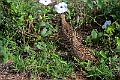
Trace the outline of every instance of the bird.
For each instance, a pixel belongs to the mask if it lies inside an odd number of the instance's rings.
[[[59,28],[59,32],[60,30],[59,34],[61,39],[61,41],[64,41],[62,42],[66,44],[67,41],[69,43],[68,47],[69,45],[71,49],[70,50],[72,55],[76,57],[81,60],[88,61],[88,60],[96,62],[97,60],[93,54],[93,53],[90,52],[88,48],[84,45],[82,43],[83,39],[82,41],[82,36],[79,36],[78,38],[78,34],[75,30],[75,28],[74,30],[72,26],[70,26],[70,24],[66,21],[65,17],[65,14],[60,14],[61,20],[61,26]]]

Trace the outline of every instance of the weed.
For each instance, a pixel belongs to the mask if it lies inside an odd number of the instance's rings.
[[[57,32],[57,27],[59,23],[60,19],[57,16],[52,6],[44,6],[39,3],[35,2],[35,0],[0,0],[0,33],[0,62],[4,62],[10,59],[13,60],[14,64],[13,66],[14,70],[21,72],[29,71],[31,74],[31,78],[32,78],[39,74],[45,74],[51,76],[51,78],[58,79],[62,79],[70,73],[76,70],[73,66],[72,64],[77,64],[75,65],[79,66],[80,70],[84,67],[85,71],[83,70],[86,76],[93,80],[98,80],[96,79],[105,80],[114,80],[116,76],[115,73],[116,71],[120,71],[119,63],[120,43],[120,15],[119,17],[120,9],[120,1],[118,0],[75,0],[71,1],[67,0],[64,0],[68,5],[68,10],[66,14],[67,21],[69,21],[70,25],[74,27],[75,29],[82,25],[83,24],[89,24],[96,23],[101,30],[94,29],[92,30],[90,35],[87,35],[87,37],[85,41],[87,46],[92,47],[90,48],[95,49],[90,51],[98,58],[98,64],[94,65],[92,65],[90,61],[86,62],[79,61],[75,57],[73,61],[72,60],[66,61],[59,56],[59,49],[57,52],[56,49],[59,46],[55,44],[56,40],[49,40],[49,38],[53,33]],[[111,20],[111,24],[107,25],[102,30],[102,26],[107,20]],[[54,23],[54,19],[58,24]],[[61,3],[62,0],[57,0]]]

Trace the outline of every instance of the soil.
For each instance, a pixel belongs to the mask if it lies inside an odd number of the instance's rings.
[[[29,76],[30,73],[29,72],[25,72],[21,73],[22,72],[16,72],[16,71],[12,69],[12,65],[15,64],[10,60],[9,60],[5,63],[1,63],[0,66],[0,80],[53,80],[48,78],[44,75],[45,76],[41,75],[34,77],[36,78],[30,79],[30,74]],[[94,28],[94,29],[98,29],[99,27],[99,29],[101,28],[96,25],[94,26],[96,27],[92,27],[89,25],[87,26],[82,27],[84,26],[82,26],[76,29],[76,30],[79,34],[80,35],[84,36],[83,37],[84,40],[89,33],[90,35],[91,30]],[[84,76],[83,72],[72,72],[72,73],[65,77],[64,80],[89,80]]]
[[[22,72],[17,72],[12,69],[13,62],[10,60],[9,60],[5,63],[1,63],[0,66],[0,80],[53,80],[48,78],[44,75],[43,77],[43,75],[37,76],[36,77],[31,79],[28,72],[20,73]],[[87,80],[87,78],[85,78],[84,74],[81,72],[75,72],[77,73],[73,72],[72,73],[65,77],[64,80]]]
[[[47,76],[43,75],[36,76],[36,77],[31,79],[30,77],[30,73],[29,72],[25,72],[21,73],[23,72],[18,72],[12,69],[12,66],[15,64],[10,60],[6,61],[8,62],[2,63],[0,65],[0,80],[51,80],[53,79],[49,79]],[[100,26],[95,23],[91,24],[84,24],[80,27],[79,27],[75,30],[79,33],[78,34],[83,36],[83,40],[85,40],[87,35],[89,35],[93,29],[97,29],[99,31],[103,30],[102,29]],[[69,74],[69,75],[64,78],[64,80],[90,80],[88,79],[87,79],[83,73],[84,72],[80,72],[76,71],[78,72],[73,72]],[[120,72],[116,73],[120,75]],[[56,0],[53,0],[54,3]],[[35,0],[37,1],[39,0]]]
[[[8,62],[2,63],[0,65],[0,80],[53,80],[47,77],[48,76],[42,75],[36,76],[36,77],[31,79],[30,77],[30,73],[29,72],[25,72],[21,73],[23,72],[18,72],[12,69],[12,66],[15,64],[10,60],[6,61]],[[64,78],[64,80],[89,80],[84,76],[83,72],[80,72],[76,71],[78,72],[73,72],[69,74],[69,75]],[[81,35],[83,35],[83,39],[85,39],[85,38],[88,34],[90,31],[90,27],[88,31],[88,28],[83,27],[79,27],[77,30],[77,32]],[[91,29],[92,31],[92,28]]]
[[[36,77],[31,79],[30,77],[30,73],[28,72],[22,72],[24,73],[20,72],[16,72],[16,71],[12,69],[12,66],[15,64],[10,60],[6,61],[8,62],[2,63],[0,65],[0,80],[53,80],[45,75],[41,75],[37,76]],[[86,36],[89,35],[92,30],[93,29],[102,30],[101,27],[96,24],[94,24],[94,27],[89,26],[91,25],[83,26],[82,26],[76,29],[76,31],[80,34],[78,35],[82,35],[83,36],[83,40],[85,40]],[[83,73],[84,72],[77,71],[75,72],[73,72],[69,74],[69,75],[64,78],[64,80],[90,80],[88,79],[87,79]],[[120,75],[120,72],[115,73],[118,75]],[[118,80],[119,80],[119,78],[115,79]],[[60,78],[59,80],[61,80]]]

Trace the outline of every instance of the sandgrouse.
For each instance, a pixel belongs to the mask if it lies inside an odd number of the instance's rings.
[[[59,15],[61,16],[61,23],[62,25],[63,26],[59,27],[59,32],[60,30],[59,34],[61,39],[63,39],[63,41],[69,42],[70,45],[67,46],[70,46],[71,49],[70,50],[73,56],[76,56],[78,59],[88,61],[88,60],[93,61],[97,61],[97,60],[94,56],[88,49],[89,48],[87,48],[82,44],[82,38],[78,38],[76,31],[72,28],[74,27],[72,27],[66,22],[65,15],[63,14]],[[77,40],[80,39],[81,39],[81,40]]]

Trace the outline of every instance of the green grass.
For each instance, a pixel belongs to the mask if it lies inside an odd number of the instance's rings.
[[[112,24],[107,27],[106,29],[102,30],[93,29],[90,35],[87,35],[87,37],[85,41],[87,46],[92,48],[91,52],[96,56],[99,61],[97,65],[92,65],[91,62],[82,62],[76,58],[72,59],[70,59],[64,58],[58,55],[64,51],[58,50],[57,51],[58,46],[56,43],[58,39],[54,38],[53,34],[57,32],[57,26],[58,28],[60,22],[60,18],[57,14],[52,6],[45,6],[41,5],[33,0],[14,0],[16,1],[8,0],[1,0],[0,3],[0,36],[0,62],[5,62],[10,59],[14,62],[14,67],[13,65],[14,70],[21,72],[30,71],[31,71],[31,78],[32,78],[39,74],[45,74],[51,76],[51,78],[58,79],[62,79],[66,76],[70,74],[71,72],[75,72],[76,68],[75,69],[74,64],[80,67],[78,67],[78,68],[85,73],[86,77],[87,77],[92,80],[98,80],[96,79],[105,80],[115,80],[116,75],[115,71],[120,71],[119,62],[120,62],[119,58],[120,50],[120,18],[119,14],[120,4],[119,0],[107,0],[109,1],[103,0],[95,0],[94,2],[90,0],[75,0],[74,2],[70,2],[67,0],[66,1],[68,4],[68,9],[69,9],[66,13],[65,12],[67,21],[75,28],[79,27],[82,23],[90,24],[94,23],[98,24],[98,27],[102,27],[103,23],[107,20],[111,20]],[[84,13],[82,13],[84,15],[84,19],[79,16],[82,16],[78,13],[81,13],[80,9],[79,5],[80,1],[84,3],[84,5],[82,8]],[[82,68],[84,68],[87,70],[82,70]],[[52,40],[49,38],[53,37],[53,39]]]

